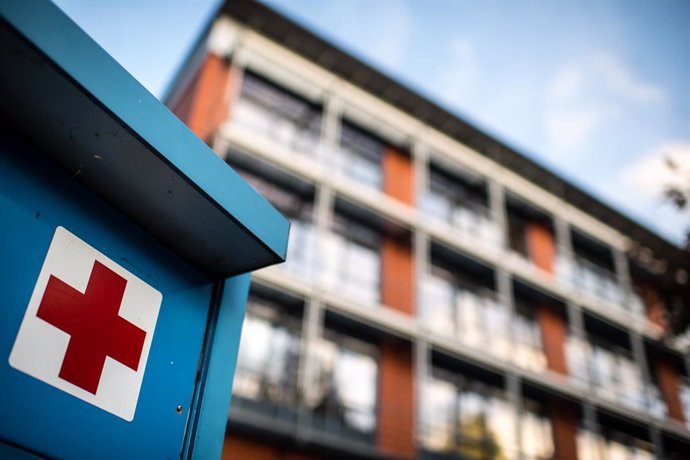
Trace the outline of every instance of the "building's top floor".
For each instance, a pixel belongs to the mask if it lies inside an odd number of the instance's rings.
[[[255,69],[276,79],[283,85],[318,106],[337,111],[347,118],[358,122],[395,145],[414,151],[427,151],[442,160],[447,156],[453,161],[461,161],[470,170],[496,179],[511,192],[542,209],[565,220],[614,248],[627,252],[641,265],[655,272],[672,271],[683,255],[676,246],[552,172],[531,160],[511,147],[331,44],[304,28],[260,3],[249,1],[232,1],[223,5],[207,41],[202,40],[176,81],[167,99],[170,106],[181,94],[185,80],[191,77],[205,47],[219,56],[232,59],[238,65]]]

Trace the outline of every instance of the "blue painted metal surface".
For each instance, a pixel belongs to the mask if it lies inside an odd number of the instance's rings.
[[[188,408],[191,402],[202,339],[204,335],[213,282],[171,252],[127,219],[117,213],[98,197],[40,155],[12,139],[6,131],[0,135],[0,214],[5,225],[0,234],[0,275],[3,286],[3,307],[0,312],[0,406],[4,409],[0,422],[0,433],[3,439],[29,447],[38,453],[59,458],[175,458],[180,452]],[[9,366],[8,357],[55,229],[60,224],[164,294],[134,421],[127,422],[14,369]],[[174,411],[178,403],[186,409],[182,417]]]
[[[212,336],[207,337],[208,350],[205,356],[204,371],[201,375],[201,384],[197,386],[197,392],[193,406],[195,420],[194,429],[189,431],[184,454],[186,458],[199,460],[220,458],[222,450],[223,438],[219,433],[224,433],[227,422],[228,410],[230,405],[232,384],[238,351],[239,342],[227,340],[227,337],[240,337],[250,280],[250,274],[245,274],[222,281],[217,285],[219,298],[217,313],[214,317],[215,330]],[[228,376],[230,381],[228,386]]]
[[[215,458],[222,446],[250,271],[285,259],[289,224],[286,220],[49,1],[21,2],[0,1],[0,235],[0,285],[4,291],[0,317],[0,455],[31,458],[36,454],[59,458]],[[56,227],[61,225],[160,292],[163,298],[134,419],[130,423],[9,366],[8,357]]]

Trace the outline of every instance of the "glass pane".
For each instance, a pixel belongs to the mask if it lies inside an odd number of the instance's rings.
[[[473,346],[481,346],[484,342],[483,332],[484,328],[482,319],[483,313],[483,306],[480,298],[468,291],[463,290],[457,292],[456,299],[456,312],[458,320],[458,335],[461,341]]]
[[[376,427],[376,417],[378,374],[378,366],[376,360],[371,354],[360,351],[372,347],[365,343],[351,338],[328,332],[329,339],[320,340],[317,358],[318,370],[315,388],[307,401],[318,416],[315,421],[319,427],[335,433],[363,437],[368,441],[373,440]]]
[[[454,335],[455,331],[453,309],[453,290],[452,283],[445,279],[429,274],[422,279],[420,294],[421,314],[421,318],[424,325],[430,330],[435,333],[450,336]]]
[[[427,449],[437,451],[446,451],[451,449],[454,444],[454,433],[455,403],[456,391],[454,386],[450,383],[439,380],[432,380],[426,385],[425,389],[424,406],[422,415],[424,427],[424,444]]]
[[[318,144],[321,122],[321,111],[306,101],[247,71],[243,79],[241,96],[232,111],[233,119],[236,123],[274,140],[279,143],[299,153],[313,154]]]
[[[490,443],[496,445],[496,455],[488,458],[512,458],[514,453],[517,449],[516,434],[516,420],[514,407],[508,402],[501,398],[493,396],[489,400],[487,410],[487,418],[486,422],[487,428],[487,437]]]
[[[256,401],[269,402],[290,406],[296,402],[296,385],[299,361],[299,338],[290,325],[290,319],[271,307],[259,304],[250,298],[247,315],[243,327],[233,393],[238,396]]]
[[[377,375],[377,365],[373,358],[368,356],[345,349],[341,349],[337,355],[335,369],[335,384],[340,401],[344,409],[344,417],[347,424],[360,431],[367,432],[373,432],[376,424],[375,416]]]
[[[344,174],[361,183],[377,188],[381,188],[382,184],[382,180],[381,159],[384,148],[384,144],[374,137],[359,129],[347,123],[341,124],[340,155],[346,158],[341,165]]]

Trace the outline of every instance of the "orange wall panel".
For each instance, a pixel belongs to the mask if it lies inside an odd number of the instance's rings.
[[[552,231],[545,224],[537,222],[530,222],[525,227],[527,247],[531,260],[536,266],[549,273],[554,273],[554,264],[556,253],[556,247]]]
[[[225,439],[221,458],[224,460],[240,460],[244,459],[261,460],[277,460],[278,457],[276,456],[273,448],[267,445],[243,438],[229,435]]]
[[[292,445],[286,445],[282,446],[261,442],[254,439],[249,439],[231,435],[227,435],[225,439],[222,454],[222,460],[327,460],[328,456],[319,456],[302,452],[296,447]]]
[[[379,402],[378,427],[378,443],[381,450],[400,458],[411,459],[415,457],[414,400],[414,390],[411,344],[390,340],[383,342],[381,348]]]
[[[180,119],[200,138],[206,142],[210,142],[212,136],[222,122],[229,117],[229,84],[232,75],[232,81],[239,81],[239,74],[236,69],[231,72],[229,64],[219,56],[209,54],[205,59],[199,70],[198,75],[194,78],[173,110]]]
[[[409,315],[414,315],[415,293],[415,270],[412,250],[409,238],[395,238],[385,235],[381,247],[382,287],[382,302],[389,307]]]
[[[680,398],[680,377],[679,372],[672,362],[666,359],[659,359],[656,364],[657,375],[659,384],[659,388],[663,399],[668,409],[669,416],[674,419],[681,422],[685,422],[684,412]]]
[[[578,423],[578,419],[577,412],[573,406],[563,401],[551,401],[548,407],[548,414],[552,424],[552,429],[555,452],[554,458],[558,460],[577,460],[577,443],[576,439]]]
[[[565,318],[552,308],[547,305],[541,305],[537,307],[536,316],[540,329],[548,368],[553,371],[566,375],[568,374],[567,366],[564,347],[567,337],[567,324]]]
[[[648,285],[643,285],[641,293],[646,310],[646,314],[649,321],[658,328],[660,332],[665,332],[668,326],[665,314],[666,314],[664,302],[656,291]]]
[[[384,182],[383,191],[387,194],[406,204],[414,205],[415,186],[414,177],[414,168],[410,156],[392,147],[387,147],[383,153],[382,163]]]

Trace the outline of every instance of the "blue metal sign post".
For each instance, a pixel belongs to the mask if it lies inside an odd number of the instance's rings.
[[[0,2],[0,274],[2,305],[0,309],[0,452],[1,458],[218,458],[221,452],[250,271],[285,260],[289,223],[55,6],[48,1]]]

